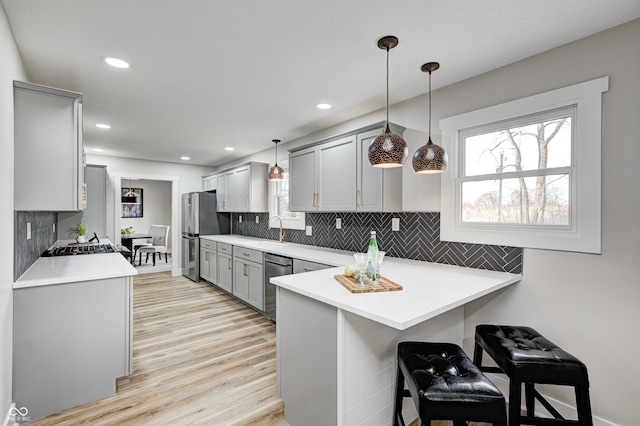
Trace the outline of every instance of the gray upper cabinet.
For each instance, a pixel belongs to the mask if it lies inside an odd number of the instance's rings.
[[[370,165],[368,157],[368,148],[371,142],[380,134],[383,129],[377,129],[366,132],[357,135],[357,162],[356,169],[357,173],[356,192],[356,210],[364,212],[381,212],[402,211],[402,167],[386,169],[377,168]],[[391,131],[401,132],[401,129]]]
[[[402,207],[402,168],[392,169],[380,169],[372,167],[368,160],[368,145],[382,130],[382,126],[369,130],[365,130],[351,134],[290,153],[289,162],[290,184],[290,211],[334,211],[338,212],[357,211],[369,212],[400,211]],[[393,131],[401,133],[404,129],[394,126]]]
[[[292,211],[313,211],[317,210],[317,186],[316,182],[317,178],[317,159],[318,153],[315,147],[309,148],[291,153],[289,159],[289,194],[290,200],[289,209]]]
[[[355,199],[356,173],[355,167],[356,149],[356,137],[352,135],[296,152],[291,154],[289,163],[290,171],[290,210],[295,211],[355,211]]]
[[[252,162],[214,175],[208,175],[206,178],[211,182],[215,179],[215,189],[217,193],[218,210],[225,212],[264,212],[268,211],[268,180],[267,176],[268,166],[266,163],[256,163]],[[213,187],[214,184],[210,183],[209,186]]]
[[[15,130],[14,147],[15,162],[14,179],[14,209],[20,211],[78,211],[84,209],[85,198],[83,172],[82,109],[82,94],[23,82],[14,81],[14,126]]]

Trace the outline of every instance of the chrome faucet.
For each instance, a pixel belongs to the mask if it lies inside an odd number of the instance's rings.
[[[285,234],[283,232],[283,226],[281,217],[277,215],[273,215],[271,219],[277,218],[279,221],[280,228],[279,229],[279,242],[282,243],[283,243],[285,238]]]

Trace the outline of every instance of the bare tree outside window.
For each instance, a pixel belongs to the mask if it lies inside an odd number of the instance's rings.
[[[572,158],[572,132],[573,114],[570,108],[537,117],[520,118],[488,129],[474,129],[463,132],[465,145],[464,174],[462,181],[462,222],[506,223],[559,226],[570,225],[569,205]]]

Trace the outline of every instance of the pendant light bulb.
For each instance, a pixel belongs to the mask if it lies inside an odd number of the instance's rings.
[[[389,50],[398,45],[398,38],[394,36],[387,36],[378,40],[378,47],[381,49],[386,49],[387,55],[386,86],[386,128],[384,132],[376,137],[370,144],[368,150],[368,156],[370,164],[374,167],[383,168],[387,168],[402,167],[406,161],[408,154],[408,147],[404,139],[398,134],[391,133],[389,126]]]
[[[445,170],[448,162],[448,158],[447,154],[443,148],[433,143],[431,139],[431,73],[439,68],[439,63],[435,62],[430,62],[422,65],[421,70],[429,73],[429,121],[428,140],[427,144],[421,147],[414,153],[412,161],[413,167],[415,172],[421,174],[429,174],[440,173]]]
[[[275,165],[269,169],[268,176],[268,180],[271,181],[282,181],[283,179],[283,175],[284,171],[277,163],[277,144],[281,141],[277,139],[275,139],[271,141],[274,142],[276,146],[275,151]]]

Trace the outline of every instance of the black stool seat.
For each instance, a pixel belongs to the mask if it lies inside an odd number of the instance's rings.
[[[484,372],[493,372],[504,373],[510,378],[509,413],[509,425],[538,424],[592,425],[587,368],[582,362],[547,339],[531,327],[495,325],[477,325],[475,335],[475,344],[474,363]],[[535,389],[535,384],[569,385],[575,388],[578,415],[578,421],[564,419]],[[558,421],[551,423],[549,419],[535,417],[534,398],[538,400]],[[484,349],[500,368],[482,366],[482,355]],[[521,416],[520,412],[522,383],[525,384],[525,397],[527,416]]]
[[[417,409],[421,422],[428,425],[431,420],[453,420],[454,424],[470,421],[490,422],[496,425],[506,425],[506,404],[502,393],[482,373],[471,361],[459,346],[447,343],[401,342],[398,346],[398,374],[396,388],[396,405],[394,415],[394,425],[405,424],[402,415],[402,401],[405,396],[411,396]],[[404,380],[406,380],[409,390],[404,390]]]

